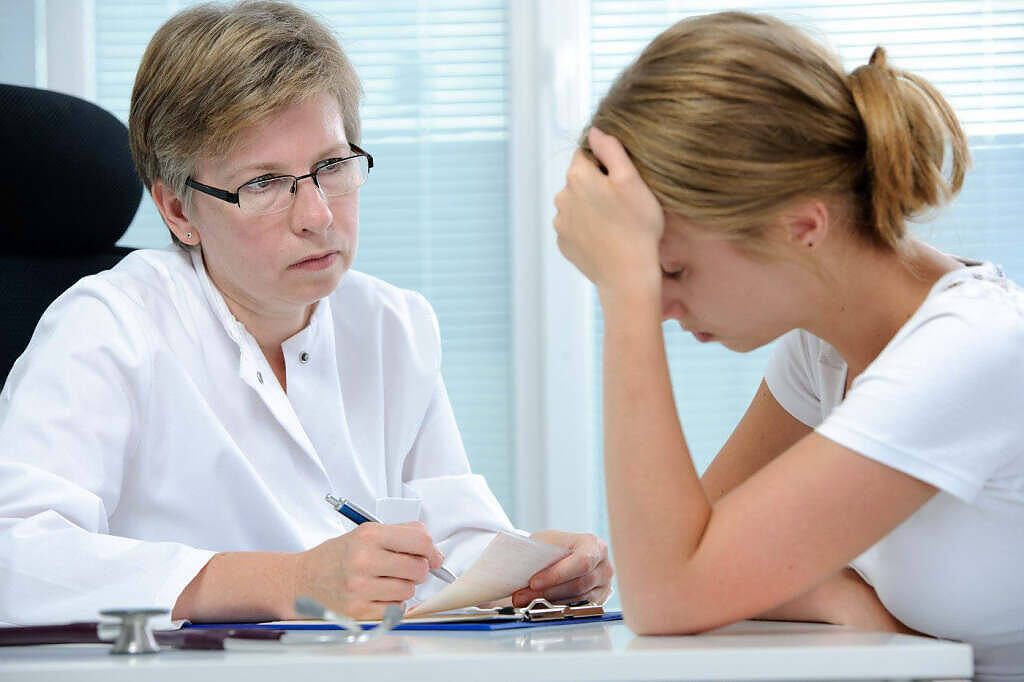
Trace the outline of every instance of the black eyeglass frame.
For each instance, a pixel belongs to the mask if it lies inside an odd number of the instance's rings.
[[[262,177],[247,181],[241,185],[233,192],[203,184],[195,180],[190,175],[186,180],[186,185],[203,193],[230,203],[240,206],[239,197],[239,189],[255,182],[264,182],[284,178],[292,178],[291,195],[297,191],[297,183],[302,179],[311,178],[318,189],[320,188],[317,175],[324,167],[364,156],[367,160],[367,174],[374,166],[372,155],[356,145],[349,143],[350,148],[356,153],[346,157],[331,158],[318,162],[310,173],[300,176],[295,176],[286,174],[267,177]]]

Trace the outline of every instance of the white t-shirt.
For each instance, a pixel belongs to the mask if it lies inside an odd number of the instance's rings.
[[[764,376],[773,396],[791,415],[837,443],[937,487],[939,494],[853,562],[853,567],[872,585],[888,611],[910,627],[935,636],[965,641],[975,646],[976,674],[989,679],[1024,679],[1024,290],[1005,278],[996,265],[984,264],[951,271],[936,282],[925,301],[843,396],[848,366],[832,346],[801,329],[782,337]]]
[[[287,370],[286,395],[254,339],[234,317],[207,276],[200,256],[174,248],[133,252],[113,269],[81,280],[50,306],[0,394],[0,621],[23,624],[96,619],[98,609],[132,606],[169,607],[215,551],[302,551],[355,527],[323,501],[326,493],[352,499],[388,523],[421,519],[456,574],[468,567],[497,530],[512,526],[482,477],[471,473],[440,373],[440,342],[436,319],[425,298],[352,270],[333,293],[318,303],[308,326],[282,344]],[[420,600],[444,584],[430,576],[416,593]]]

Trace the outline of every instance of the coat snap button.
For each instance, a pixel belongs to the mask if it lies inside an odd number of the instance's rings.
[[[308,352],[304,351],[300,353],[299,358],[299,362],[302,364],[307,364],[309,361],[309,357],[310,357]]]

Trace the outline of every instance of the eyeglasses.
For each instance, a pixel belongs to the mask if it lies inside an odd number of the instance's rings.
[[[241,211],[249,215],[265,215],[283,211],[290,207],[296,194],[297,182],[309,177],[325,197],[337,197],[351,192],[364,184],[373,165],[373,159],[371,155],[352,143],[353,155],[341,158],[330,158],[317,163],[312,172],[301,176],[286,175],[264,176],[248,181],[232,192],[202,184],[189,177],[185,184],[194,189],[229,203],[237,204]]]

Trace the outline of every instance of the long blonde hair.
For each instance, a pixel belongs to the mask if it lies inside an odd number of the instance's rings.
[[[772,17],[736,12],[726,12],[682,20],[659,35],[616,80],[593,116],[591,124],[618,138],[665,210],[691,219],[758,252],[766,249],[763,228],[789,201],[806,196],[833,196],[848,199],[856,232],[872,244],[898,251],[906,232],[905,220],[954,196],[960,189],[970,160],[965,137],[952,109],[935,88],[918,76],[888,66],[884,49],[876,48],[869,63],[846,75],[837,57],[794,27]],[[953,150],[950,178],[942,172],[947,141]],[[579,144],[589,153],[585,132]]]

